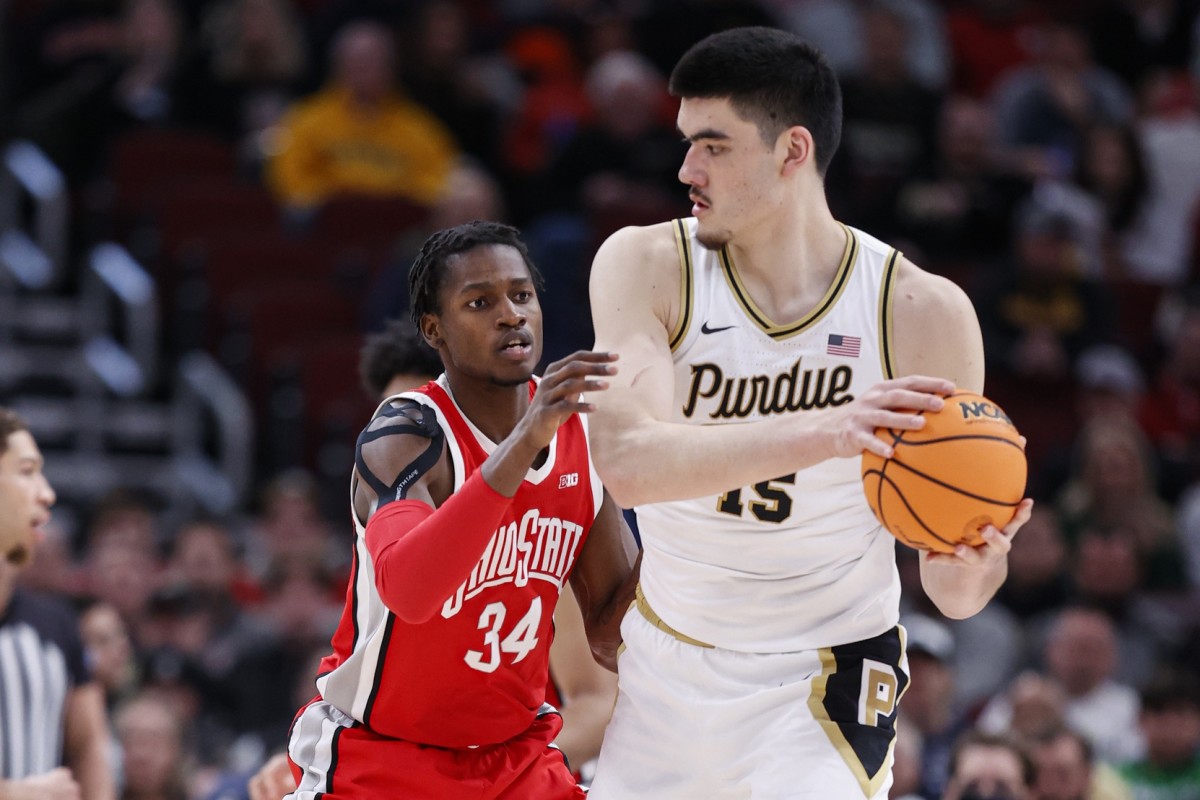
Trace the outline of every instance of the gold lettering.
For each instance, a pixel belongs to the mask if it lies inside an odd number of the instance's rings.
[[[880,717],[890,717],[895,709],[897,697],[897,679],[893,672],[877,662],[865,661],[863,665],[864,674],[861,701],[862,725],[878,726]],[[879,668],[871,667],[872,662],[877,664]]]

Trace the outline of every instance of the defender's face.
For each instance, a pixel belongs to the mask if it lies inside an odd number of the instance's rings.
[[[440,314],[430,316],[430,329],[447,361],[463,373],[505,386],[522,384],[529,380],[541,356],[542,346],[542,313],[530,271],[517,249],[502,245],[487,245],[453,256],[447,263],[448,273],[440,290]]]
[[[20,565],[26,563],[31,556],[41,527],[50,520],[50,508],[55,502],[55,494],[43,473],[43,458],[31,434],[26,431],[16,431],[8,436],[6,450],[0,458],[0,549],[0,558]]]
[[[676,123],[689,146],[679,173],[679,179],[689,187],[689,196],[693,203],[692,213],[698,220],[698,241],[707,248],[719,249],[745,228],[780,204],[776,191],[780,182],[779,160],[773,147],[764,142],[756,125],[739,117],[727,99],[682,99]]]

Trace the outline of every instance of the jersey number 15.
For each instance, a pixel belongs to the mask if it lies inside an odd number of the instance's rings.
[[[771,485],[777,483],[795,485],[796,474],[790,474],[768,481],[764,481],[750,486],[760,499],[753,499],[744,504],[742,500],[742,489],[732,490],[720,496],[717,507],[718,511],[735,516],[742,516],[747,506],[754,517],[763,522],[782,523],[791,515],[793,502],[791,496],[781,488]]]

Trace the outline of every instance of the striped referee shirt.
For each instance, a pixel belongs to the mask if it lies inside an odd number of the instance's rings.
[[[70,690],[90,679],[85,663],[83,646],[75,613],[62,601],[18,588],[0,619],[0,778],[17,779],[47,772],[62,765],[65,705]]]

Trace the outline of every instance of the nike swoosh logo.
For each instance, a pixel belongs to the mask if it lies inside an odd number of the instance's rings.
[[[732,325],[715,328],[710,328],[705,321],[701,327],[701,334],[710,334],[730,329],[736,327],[736,325]]]

